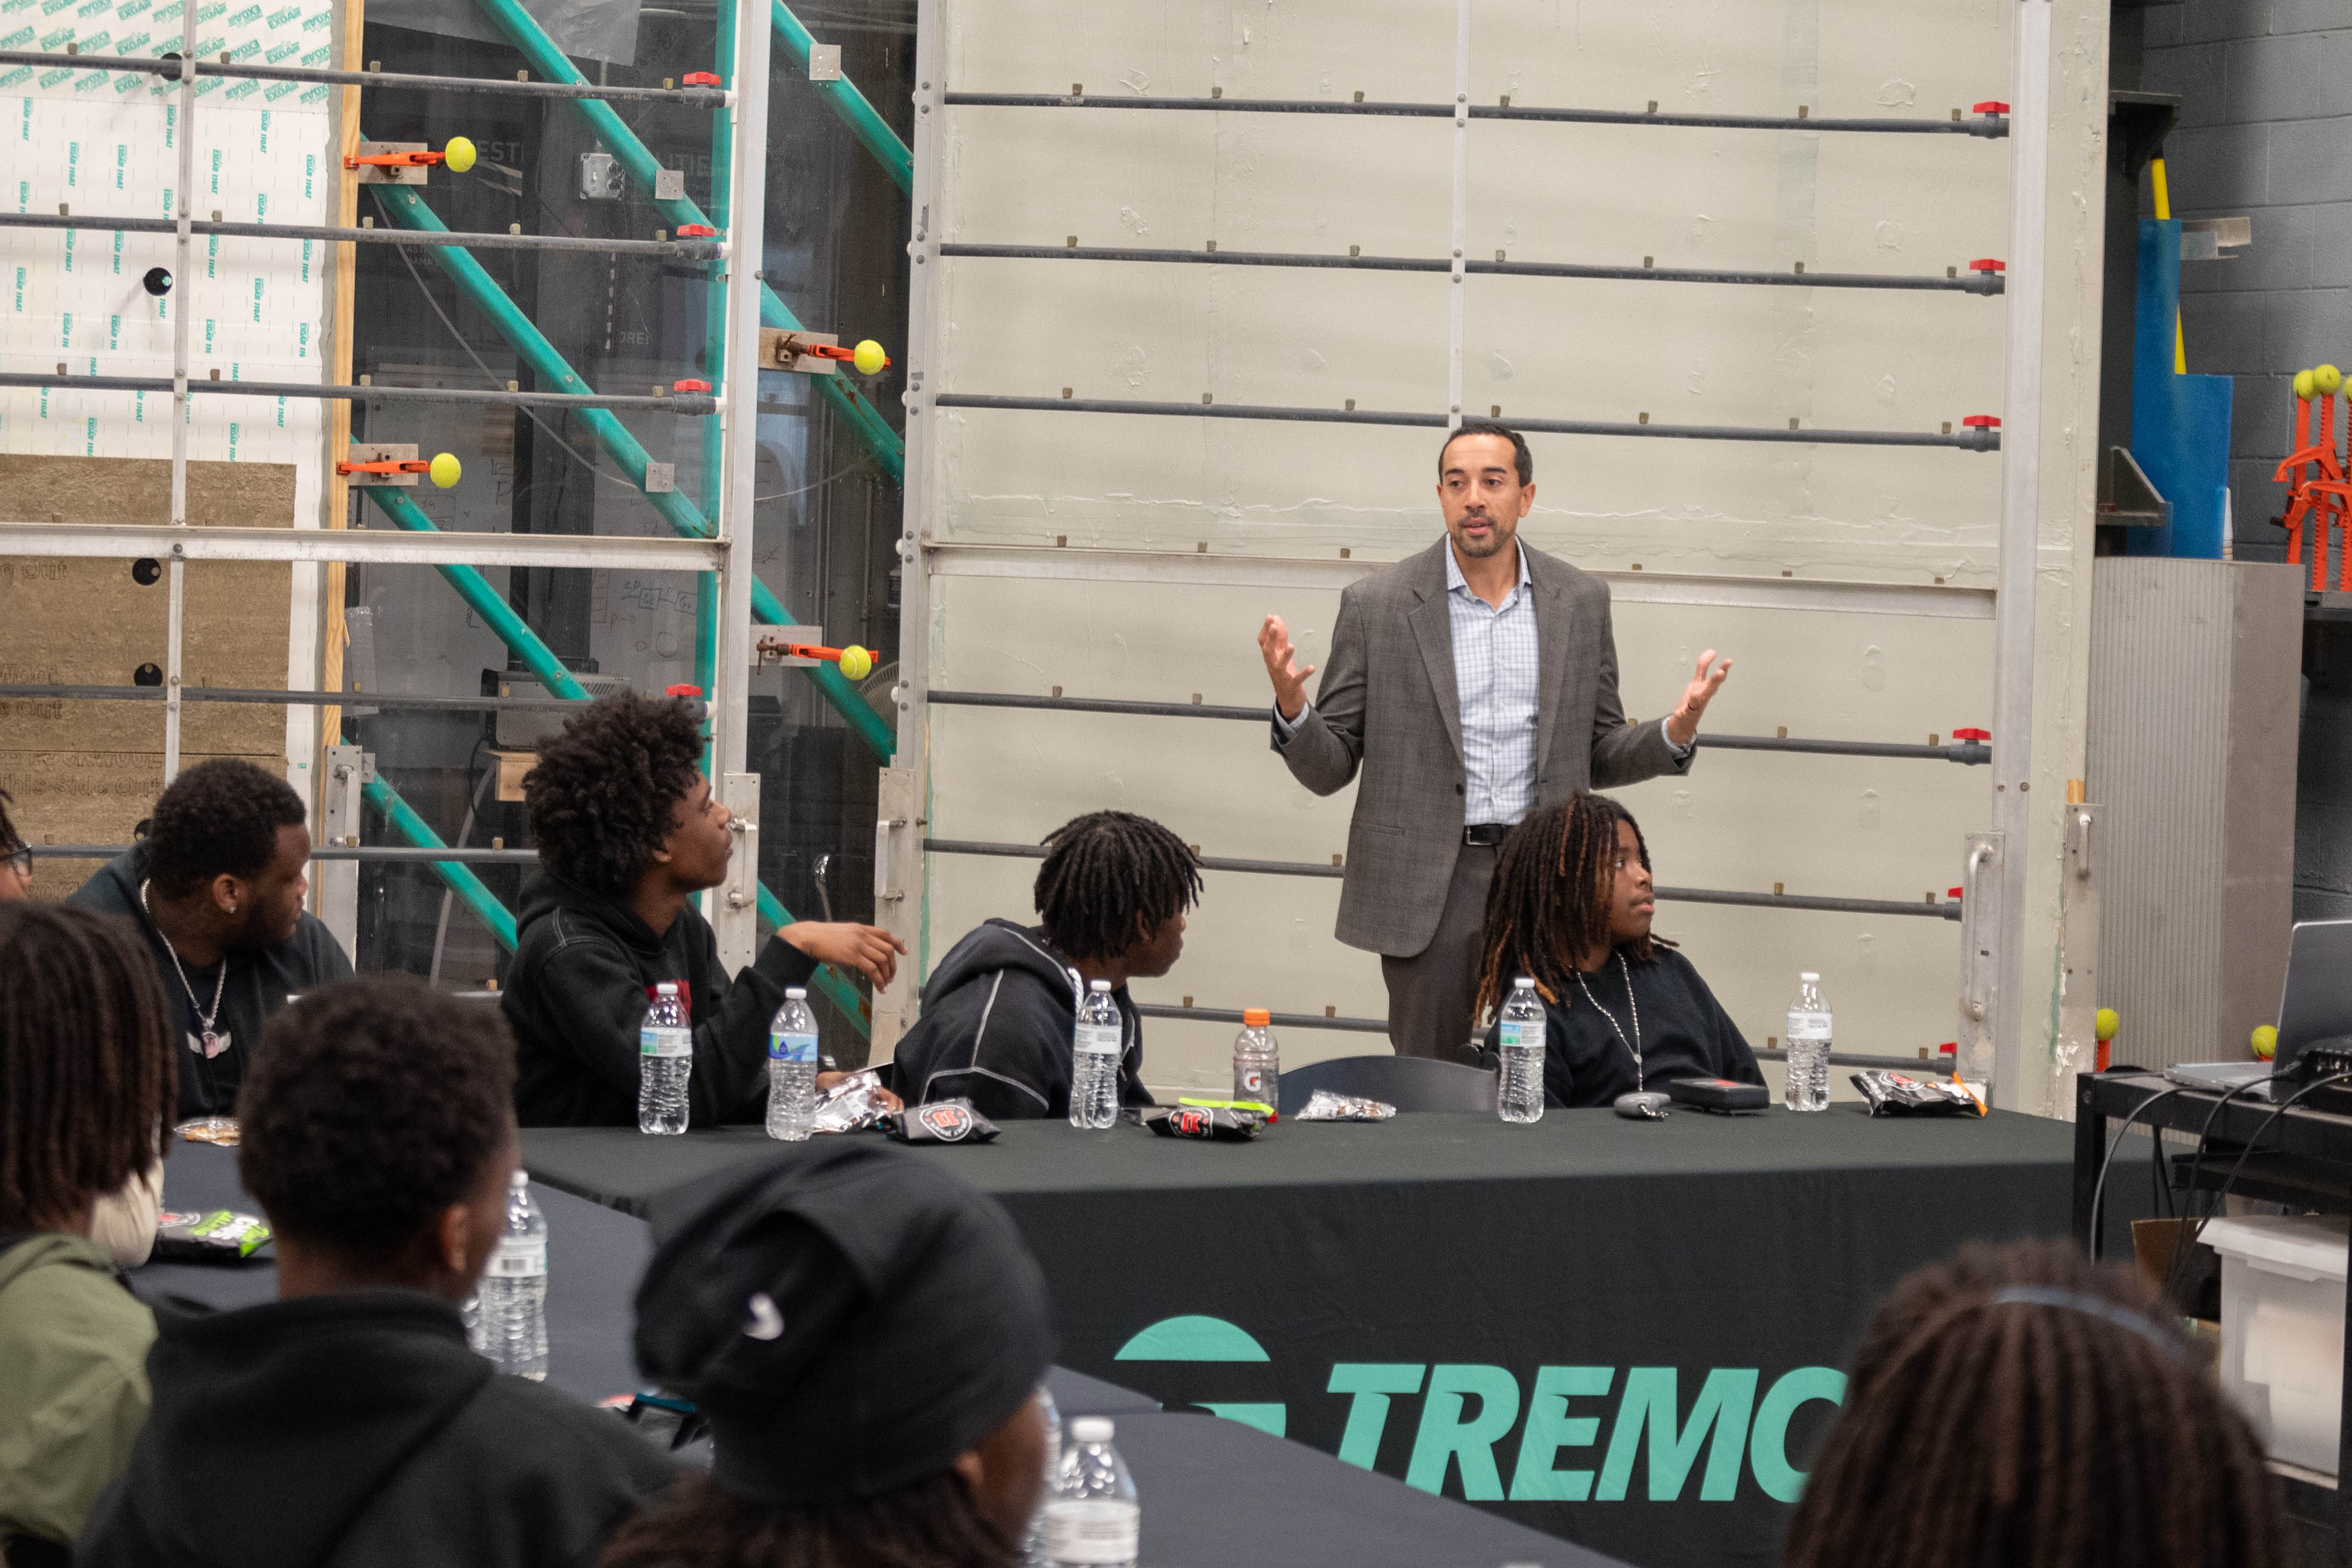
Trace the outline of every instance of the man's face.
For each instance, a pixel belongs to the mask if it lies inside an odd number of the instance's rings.
[[[235,896],[237,925],[229,945],[240,949],[257,951],[275,947],[292,937],[309,889],[305,870],[310,849],[308,830],[300,824],[289,824],[278,828],[276,850],[269,864],[258,876],[246,882]]]
[[[1500,553],[1515,542],[1517,527],[1532,505],[1536,487],[1518,483],[1514,444],[1501,436],[1478,434],[1457,437],[1446,446],[1441,458],[1441,476],[1437,489],[1446,528],[1456,552],[1463,559],[1482,559]]]
[[[1639,842],[1633,824],[1620,820],[1616,825],[1616,851],[1609,869],[1611,936],[1613,943],[1646,937],[1652,929],[1654,909],[1652,873],[1643,863]]]
[[[1145,932],[1128,955],[1127,971],[1129,977],[1151,978],[1167,974],[1181,954],[1187,921],[1181,911],[1155,929]]]
[[[671,832],[664,847],[669,874],[676,885],[693,889],[714,887],[725,880],[734,849],[733,835],[729,831],[731,811],[716,799],[708,779],[698,774],[694,786],[673,807]]]

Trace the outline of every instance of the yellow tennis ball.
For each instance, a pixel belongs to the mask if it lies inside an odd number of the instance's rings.
[[[2112,1041],[2119,1026],[2119,1017],[2115,1010],[2108,1008],[2099,1008],[2095,1015],[2095,1037],[2100,1041]]]
[[[2263,1025],[2256,1027],[2252,1032],[2251,1044],[2253,1056],[2259,1059],[2268,1061],[2274,1058],[2278,1032],[2274,1026]]]
[[[2314,396],[2316,390],[2316,376],[2313,370],[2306,370],[2296,373],[2293,381],[2293,387],[2295,396],[2302,400],[2307,400]]]
[[[451,138],[445,147],[446,166],[453,173],[463,174],[475,165],[477,153],[474,144],[465,137]]]
[[[2342,385],[2343,379],[2341,372],[2334,364],[2323,364],[2315,368],[2313,374],[2315,385],[2321,394],[2330,395],[2336,393]]]
[[[872,672],[874,661],[871,652],[862,647],[853,645],[844,649],[839,663],[840,672],[849,680],[861,680]]]
[[[459,460],[452,454],[444,451],[432,458],[428,469],[428,476],[436,486],[446,489],[456,486],[463,476]]]
[[[871,339],[862,341],[855,346],[853,359],[854,367],[859,374],[869,376],[878,374],[888,363],[887,353],[879,343]]]

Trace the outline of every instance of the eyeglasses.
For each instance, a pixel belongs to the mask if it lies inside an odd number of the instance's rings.
[[[15,870],[18,877],[28,881],[32,876],[33,858],[28,845],[17,844],[9,850],[5,858],[5,864]]]

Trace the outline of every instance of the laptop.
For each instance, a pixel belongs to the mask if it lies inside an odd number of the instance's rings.
[[[2303,921],[2294,923],[2277,1024],[2278,1035],[2273,1062],[2240,1061],[2179,1064],[2165,1070],[2168,1080],[2193,1089],[2225,1091],[2271,1077],[2290,1078],[2294,1063],[2310,1045],[2352,1035],[2352,920]]]

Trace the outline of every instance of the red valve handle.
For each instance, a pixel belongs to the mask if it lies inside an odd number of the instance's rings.
[[[1958,900],[1964,899],[1964,889],[1959,887],[1954,887],[1948,889],[1948,895],[1951,900]]]
[[[1982,742],[1988,742],[1991,737],[1989,731],[1979,728],[1963,728],[1955,730],[1951,732],[1955,741]]]
[[[715,226],[698,224],[686,224],[679,226],[674,231],[678,237],[715,237],[719,232]]]
[[[1998,258],[1979,258],[1968,262],[1970,269],[1981,272],[1997,273],[2005,271],[2005,263]]]
[[[1975,103],[1972,107],[1973,111],[1981,115],[2008,115],[2010,107],[2008,103],[1998,100],[1987,100]]]
[[[1997,416],[1987,415],[1974,415],[1964,417],[1961,423],[1965,427],[1990,428],[2000,428],[2002,421]]]
[[[685,85],[717,87],[721,85],[719,77],[713,72],[691,72],[681,78]]]
[[[709,394],[712,389],[711,384],[708,381],[697,379],[684,379],[673,383],[673,391],[683,394],[688,393]]]
[[[665,695],[673,698],[699,699],[702,695],[702,689],[698,685],[689,684],[674,684],[666,688]]]

